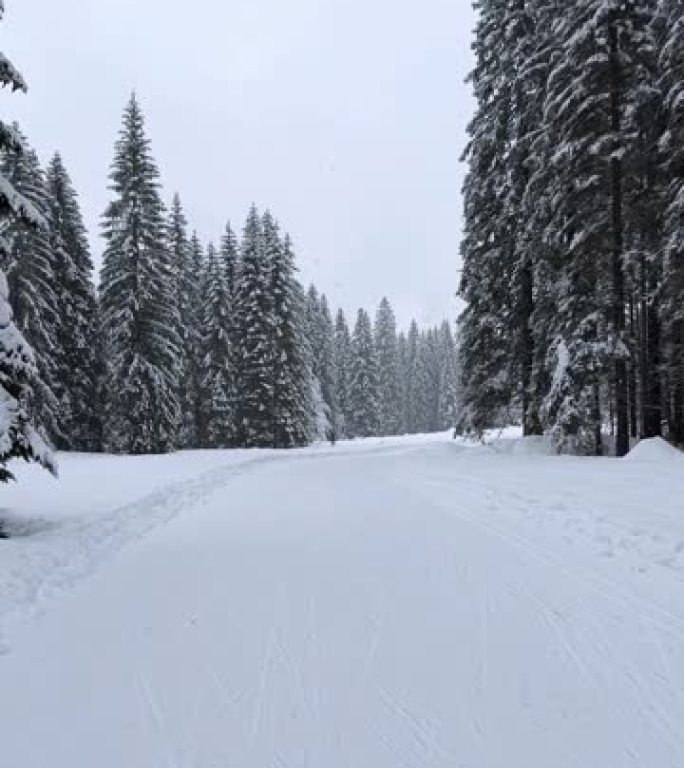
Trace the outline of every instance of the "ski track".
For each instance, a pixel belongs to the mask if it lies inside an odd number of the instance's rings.
[[[0,598],[0,628],[13,647],[0,661],[0,733],[11,768],[94,766],[105,768],[366,768],[683,768],[684,759],[684,584],[678,550],[684,534],[671,499],[677,474],[670,468],[654,483],[655,468],[630,465],[569,460],[504,455],[431,438],[416,444],[386,443],[329,451],[255,454],[217,466],[90,519],[72,519],[16,543],[26,549]],[[632,489],[612,507],[607,502],[622,482]]]

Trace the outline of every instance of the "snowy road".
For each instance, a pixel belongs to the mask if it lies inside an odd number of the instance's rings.
[[[9,768],[546,768],[682,768],[684,764],[684,523],[681,508],[684,466],[517,455],[465,448],[441,439],[381,445],[361,451],[314,452],[256,463],[230,475],[217,466],[174,481],[173,492],[154,491],[159,506],[184,493],[181,513],[125,547],[91,575],[47,602],[39,614],[12,628],[9,651],[0,660],[0,762]],[[144,514],[145,503],[127,499],[129,514]]]

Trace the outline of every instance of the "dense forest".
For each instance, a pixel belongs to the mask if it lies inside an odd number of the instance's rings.
[[[468,303],[460,324],[463,384],[460,429],[475,434],[498,424],[521,420],[526,434],[552,434],[560,450],[590,454],[627,453],[632,438],[664,435],[675,443],[684,443],[684,4],[679,0],[580,0],[570,3],[553,0],[479,0],[475,48],[477,62],[471,78],[477,102],[466,157],[464,265],[460,296]]]
[[[270,212],[252,207],[239,237],[229,223],[217,244],[203,244],[189,226],[178,194],[165,207],[158,168],[152,154],[140,105],[134,94],[126,106],[109,176],[110,202],[102,218],[103,263],[98,286],[78,197],[62,157],[56,152],[45,170],[18,126],[0,125],[0,265],[5,276],[0,283],[0,389],[2,409],[0,459],[3,480],[12,477],[4,464],[15,455],[54,468],[51,449],[141,454],[192,448],[265,447],[286,448],[305,445],[315,440],[442,430],[455,423],[456,351],[450,324],[421,331],[414,322],[407,333],[399,333],[390,303],[384,298],[374,319],[361,309],[351,328],[342,309],[332,319],[327,299],[312,286],[306,294],[299,280],[293,243]],[[3,84],[14,90],[27,90],[21,74],[4,58],[0,67]]]

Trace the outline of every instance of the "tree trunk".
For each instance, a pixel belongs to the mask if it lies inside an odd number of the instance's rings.
[[[630,437],[636,439],[639,433],[638,417],[637,388],[637,370],[634,360],[634,350],[638,348],[638,329],[635,310],[634,294],[630,294],[629,303],[629,317],[631,348],[631,360],[629,368],[629,395],[630,417]]]
[[[539,417],[539,408],[536,396],[532,386],[534,360],[535,356],[535,341],[531,326],[534,308],[533,285],[533,277],[531,265],[526,264],[521,271],[521,294],[520,298],[521,306],[520,330],[521,338],[521,367],[522,410],[523,432],[524,436],[544,434]]]

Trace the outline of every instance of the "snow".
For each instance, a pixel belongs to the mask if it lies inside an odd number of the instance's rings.
[[[681,508],[682,470],[680,463],[548,456],[541,445],[508,432],[490,436],[499,446],[452,441],[444,435],[320,445],[294,452],[254,451],[189,452],[165,457],[62,456],[59,485],[33,467],[15,466],[20,484],[3,490],[3,505],[17,538],[0,543],[0,625],[7,652],[0,659],[0,714],[3,766],[69,768],[80,765],[182,768],[584,768],[682,768],[684,757],[684,521]]]
[[[642,440],[636,444],[636,445],[625,458],[627,461],[651,462],[659,462],[673,460],[684,460],[684,454],[678,450],[662,438],[659,437]],[[682,468],[684,471],[684,464]]]

